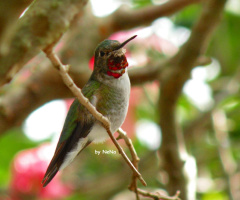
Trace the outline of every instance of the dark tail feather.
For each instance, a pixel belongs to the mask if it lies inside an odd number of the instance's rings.
[[[63,151],[63,155],[65,155],[64,152],[65,147],[65,143],[62,143],[58,149],[56,151],[47,169],[43,179],[42,181],[43,187],[46,187],[48,183],[52,180],[58,171],[62,163],[63,159],[61,155]]]
[[[51,171],[46,174],[45,175],[42,181],[43,187],[46,187],[48,184],[54,177],[58,171],[59,170],[57,166],[55,166]]]
[[[74,145],[76,145],[76,140],[77,142],[79,138],[75,138],[77,139],[73,139],[69,140],[66,142],[61,143],[57,149],[49,165],[42,181],[43,187],[46,187],[48,184],[54,177],[59,170],[61,166],[64,161],[65,157],[66,156],[68,152],[70,152]],[[90,141],[88,141],[78,154],[92,142]]]

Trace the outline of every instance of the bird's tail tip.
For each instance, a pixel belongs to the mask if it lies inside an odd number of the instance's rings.
[[[47,185],[47,178],[44,178],[41,183],[43,187],[46,187]]]
[[[48,173],[46,173],[41,183],[43,186],[44,187],[46,187],[54,177],[58,171],[58,168],[56,167]]]
[[[49,177],[50,176],[45,176],[42,181],[41,183],[43,187],[46,187],[51,180]]]

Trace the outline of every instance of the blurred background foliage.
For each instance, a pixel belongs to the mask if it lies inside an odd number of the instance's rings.
[[[240,73],[239,69],[240,61],[239,51],[240,47],[240,11],[233,10],[229,2],[224,13],[222,21],[212,39],[206,54],[215,61],[208,66],[199,66],[192,74],[190,82],[199,78],[202,84],[207,87],[209,98],[206,102],[198,102],[189,94],[188,89],[184,87],[183,93],[178,102],[177,111],[177,117],[183,132],[188,152],[196,159],[197,167],[197,199],[208,200],[230,200],[229,192],[233,193],[236,199],[240,199],[240,108],[239,83]],[[12,183],[15,175],[21,172],[14,168],[14,164],[20,156],[36,150],[44,145],[51,146],[49,142],[58,140],[59,131],[41,140],[33,140],[24,134],[24,129],[20,127],[11,130],[1,136],[0,141],[0,199],[60,199],[77,200],[110,199],[114,200],[123,199],[134,199],[134,194],[127,191],[127,185],[130,180],[130,171],[110,141],[103,144],[91,145],[67,168],[58,176],[62,177],[58,180],[62,185],[58,187],[67,187],[66,191],[58,190],[58,195],[50,191],[44,193],[40,185],[32,187],[34,183],[24,192]],[[141,159],[140,164],[140,171],[152,190],[164,189],[166,181],[164,172],[159,171],[161,160],[157,152],[161,139],[160,130],[157,126],[158,117],[156,106],[158,95],[158,83],[153,82],[142,86],[134,87],[127,120],[131,122],[123,127],[131,137],[138,155]],[[163,19],[173,23],[174,29],[183,28],[190,31],[199,15],[201,8],[199,4],[188,7],[172,16]],[[155,48],[142,48],[143,53],[153,60],[169,56]],[[159,1],[147,0],[130,0],[125,1],[136,9],[146,6],[155,4]],[[114,150],[117,154],[95,154],[95,150]],[[137,134],[138,127],[145,123],[146,127],[145,138],[141,133]],[[197,83],[191,86],[202,95]],[[154,140],[158,139],[158,143],[147,139],[153,135]],[[35,174],[41,178],[45,168],[40,172]],[[128,150],[123,142],[121,144],[129,156]],[[130,50],[134,53],[137,47],[133,45]],[[49,159],[42,161],[48,164]],[[57,188],[55,184],[59,183],[52,183],[53,187]],[[210,79],[206,77],[213,75]],[[31,164],[32,168],[37,166]]]

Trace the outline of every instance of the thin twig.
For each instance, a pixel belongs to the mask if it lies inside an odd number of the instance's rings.
[[[131,183],[129,187],[130,190],[135,192],[136,194],[136,199],[138,200],[140,195],[154,199],[169,200],[180,200],[179,195],[180,195],[180,191],[177,191],[175,195],[171,197],[163,194],[161,194],[158,192],[155,193],[146,191],[138,188],[137,185],[137,177],[135,173],[133,173]],[[132,162],[136,169],[138,169],[138,164],[140,160],[136,152],[131,140],[124,131],[120,128],[118,130],[119,135],[117,139],[123,139],[128,147],[130,151],[132,159]]]
[[[138,170],[138,164],[140,160],[135,150],[131,140],[127,135],[126,132],[125,132],[120,128],[118,129],[119,137],[120,138],[124,139],[124,140],[130,151],[132,159],[132,162],[136,169]],[[134,191],[136,195],[136,199],[139,200],[139,196],[137,188],[137,177],[135,173],[133,173],[132,178],[131,184],[129,185],[129,189],[132,191]]]
[[[69,65],[63,65],[58,57],[54,52],[53,49],[53,45],[51,45],[47,48],[43,50],[52,63],[54,67],[58,70],[63,80],[63,81],[71,91],[77,98],[82,105],[86,107],[91,114],[99,121],[101,122],[103,126],[106,130],[109,136],[120,153],[129,166],[133,171],[139,179],[141,183],[145,186],[146,186],[146,182],[144,180],[141,175],[131,162],[113,135],[110,130],[110,125],[109,120],[97,111],[96,109],[82,93],[81,90],[75,84],[71,78],[68,73]]]
[[[177,191],[175,195],[173,196],[172,197],[161,194],[158,192],[154,193],[145,191],[140,189],[138,189],[138,193],[142,195],[142,196],[149,197],[155,200],[160,200],[158,199],[165,200],[182,200],[179,198],[180,192],[181,191]]]

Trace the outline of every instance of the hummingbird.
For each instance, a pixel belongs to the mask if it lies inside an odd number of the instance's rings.
[[[107,117],[110,123],[110,129],[113,134],[120,128],[124,121],[127,113],[129,103],[130,91],[130,82],[127,70],[128,64],[123,47],[130,41],[134,39],[137,35],[135,35],[122,43],[120,43],[116,40],[105,40],[98,45],[95,51],[94,59],[94,68],[89,80],[82,89],[83,94],[89,101],[103,116]],[[48,184],[54,177],[58,171],[63,169],[70,164],[79,153],[91,143],[101,143],[110,137],[107,132],[100,122],[96,120],[94,116],[76,99],[75,99],[70,107],[54,154],[42,181],[43,187],[46,187]]]

